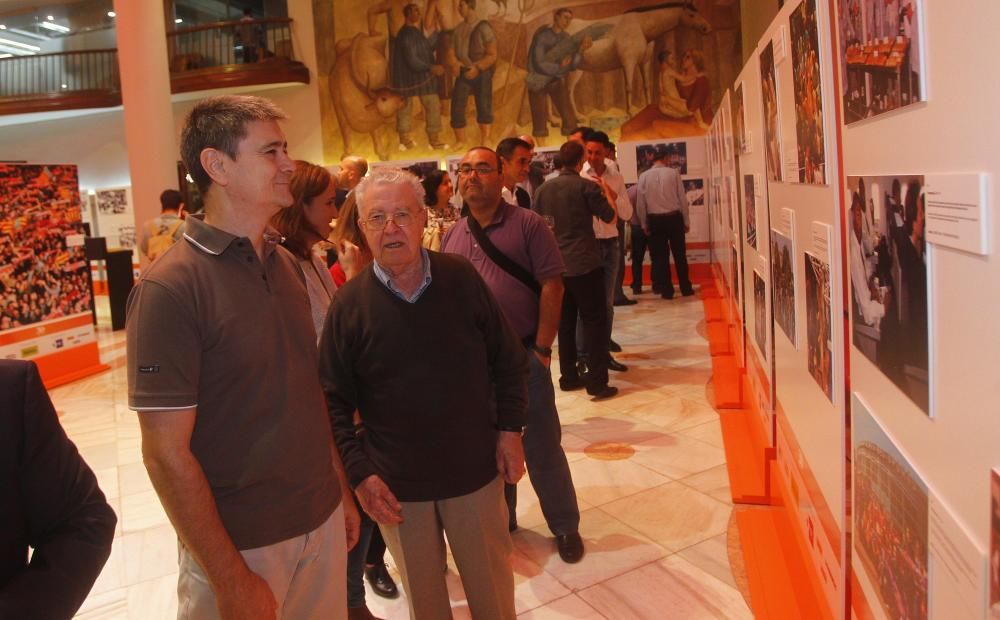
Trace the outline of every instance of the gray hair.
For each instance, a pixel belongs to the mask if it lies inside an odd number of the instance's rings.
[[[223,152],[232,159],[236,159],[239,143],[247,136],[247,124],[256,121],[274,121],[286,119],[284,112],[269,100],[261,97],[242,95],[225,95],[203,99],[188,114],[181,136],[181,153],[184,163],[200,191],[204,194],[212,184],[212,180],[202,165],[200,159],[202,151],[208,148],[216,149]]]
[[[366,208],[365,199],[366,195],[373,187],[387,185],[405,185],[410,187],[419,206],[423,207],[424,203],[425,191],[418,178],[409,172],[395,167],[379,167],[373,169],[354,189],[355,198],[358,204],[360,214]]]

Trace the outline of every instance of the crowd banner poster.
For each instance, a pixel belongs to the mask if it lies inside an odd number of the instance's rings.
[[[84,233],[77,170],[74,165],[26,165],[0,164],[0,356],[6,359],[23,359],[35,361],[47,387],[53,387],[107,369],[100,362],[91,311],[92,295],[87,276],[88,263],[84,255],[83,242]]]

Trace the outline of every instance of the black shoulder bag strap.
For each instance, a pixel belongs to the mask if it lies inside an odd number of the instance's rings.
[[[541,295],[541,286],[530,272],[501,252],[489,239],[475,218],[470,213],[466,218],[470,230],[482,249],[489,258],[506,272],[518,280],[539,296]]]

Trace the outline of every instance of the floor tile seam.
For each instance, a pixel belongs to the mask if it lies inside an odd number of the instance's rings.
[[[570,591],[570,593],[564,596],[552,600],[546,603],[520,613],[518,615],[546,607],[567,599],[574,598],[590,609],[593,613],[602,618],[608,619],[608,616],[606,616],[596,609],[587,601],[578,596],[576,591]]]
[[[626,495],[623,495],[599,504],[591,504],[592,508],[597,509],[612,503],[630,498],[642,493],[653,490],[671,483],[676,482],[676,480],[661,473],[650,470],[653,473],[662,477],[667,478],[667,480],[653,485]],[[614,518],[620,521],[617,516],[612,518]],[[646,469],[650,469],[636,463]]]

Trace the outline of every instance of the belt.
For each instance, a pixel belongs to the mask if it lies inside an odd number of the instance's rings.
[[[598,239],[599,242],[604,243],[616,242],[618,241],[618,237],[616,236],[614,237],[613,237]]]
[[[681,211],[677,210],[678,211],[674,211],[666,213],[649,213],[647,216],[651,218],[656,217],[666,217],[671,216],[682,215]]]

